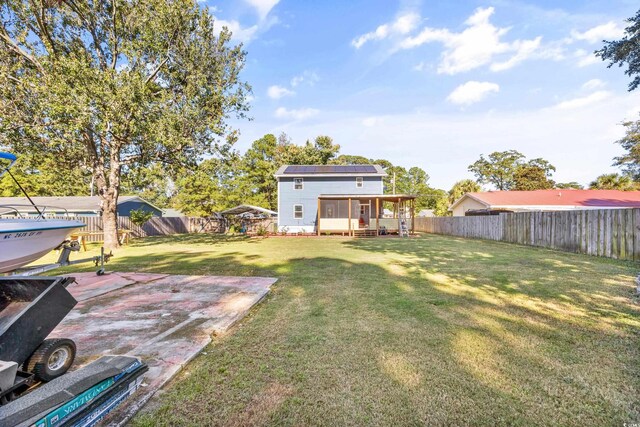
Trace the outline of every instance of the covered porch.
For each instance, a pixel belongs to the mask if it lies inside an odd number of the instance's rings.
[[[414,228],[415,204],[415,196],[400,194],[393,195],[319,195],[318,202],[317,234],[345,234],[350,236],[363,235],[376,236],[390,234],[402,234],[403,231],[412,235]],[[384,213],[387,207],[387,214]]]

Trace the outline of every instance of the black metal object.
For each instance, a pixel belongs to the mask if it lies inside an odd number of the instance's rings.
[[[21,366],[73,308],[77,302],[65,287],[76,280],[71,277],[27,277],[14,276],[10,277],[0,277],[0,360],[17,362]]]
[[[6,172],[13,180],[17,185],[21,191],[26,197],[28,200],[38,213],[38,217],[41,218],[43,217],[43,213],[35,204],[29,195],[19,182],[13,175],[9,169],[10,168],[6,168]]]

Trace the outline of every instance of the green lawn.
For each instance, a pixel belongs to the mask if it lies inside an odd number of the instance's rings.
[[[428,235],[412,239],[283,238],[251,239],[197,235],[143,239],[118,252],[109,267],[114,270],[213,275],[272,276],[280,278],[271,295],[229,334],[217,338],[154,403],[134,420],[133,426],[178,425],[434,425],[621,425],[625,422],[640,422],[640,365],[640,307],[633,294],[633,278],[640,270],[637,264],[498,243]]]

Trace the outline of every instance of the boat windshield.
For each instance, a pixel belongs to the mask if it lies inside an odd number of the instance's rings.
[[[10,153],[4,152],[0,152],[0,177],[11,167],[16,160],[16,156]]]

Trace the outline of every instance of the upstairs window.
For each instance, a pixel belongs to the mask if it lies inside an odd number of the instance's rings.
[[[297,205],[294,205],[294,219],[303,219],[303,205],[299,204],[295,204]]]
[[[303,178],[294,178],[294,189],[297,190],[302,190],[303,188]]]
[[[361,177],[356,177],[356,187],[358,188],[362,188],[363,186],[363,178]]]

